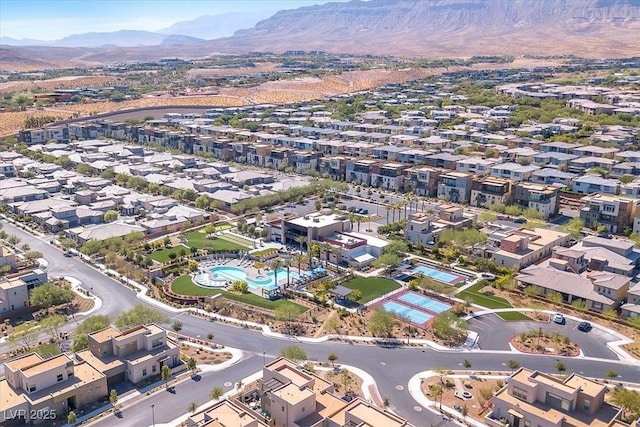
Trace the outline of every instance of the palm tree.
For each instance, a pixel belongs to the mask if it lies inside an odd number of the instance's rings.
[[[292,258],[297,264],[298,268],[298,274],[302,273],[301,272],[301,265],[304,261],[305,255],[301,253],[296,253],[298,254],[294,254]]]
[[[274,274],[274,282],[277,287],[278,285],[278,271],[281,266],[281,261],[277,259],[270,263],[270,268],[273,270]]]
[[[307,242],[307,237],[305,236],[299,235],[301,236],[297,236],[293,239],[299,244],[300,248],[300,252],[302,255],[304,248],[304,247]]]
[[[222,387],[215,387],[211,390],[209,395],[212,400],[218,400],[224,395],[224,391]]]
[[[241,393],[240,394],[240,400],[243,401],[243,393],[244,385],[245,385],[242,380],[241,380],[237,382],[235,387],[237,392]]]
[[[292,265],[291,259],[286,259],[283,261],[283,265],[286,269],[287,275],[287,288],[290,287],[290,271],[291,263]]]
[[[361,215],[356,215],[354,218],[354,222],[356,223],[358,228],[358,232],[360,232],[360,226],[364,219]]]

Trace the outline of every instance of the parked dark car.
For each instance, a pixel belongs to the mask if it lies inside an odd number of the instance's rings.
[[[580,322],[577,327],[577,329],[584,332],[588,332],[592,329],[592,325],[588,322]]]

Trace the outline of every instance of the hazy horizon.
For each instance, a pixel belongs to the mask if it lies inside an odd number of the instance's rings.
[[[0,36],[16,39],[30,39],[48,41],[56,40],[72,35],[93,32],[111,32],[121,30],[142,30],[155,32],[171,26],[177,22],[191,20],[204,15],[217,15],[229,13],[255,12],[247,15],[247,26],[252,26],[257,22],[256,17],[263,13],[260,19],[265,19],[280,10],[326,3],[330,0],[185,0],[181,1],[134,0],[4,0],[0,2]],[[343,2],[347,0],[331,0]]]

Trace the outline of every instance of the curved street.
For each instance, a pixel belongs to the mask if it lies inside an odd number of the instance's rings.
[[[219,322],[213,322],[183,313],[177,315],[173,312],[165,311],[172,319],[177,318],[184,324],[181,334],[196,337],[214,333],[216,343],[240,349],[245,352],[243,360],[229,369],[220,372],[203,374],[201,380],[196,382],[189,380],[176,389],[176,394],[164,392],[148,396],[142,402],[122,411],[124,419],[115,418],[112,414],[104,418],[98,424],[108,426],[125,422],[129,425],[151,425],[150,404],[155,404],[155,423],[168,422],[187,410],[189,402],[202,403],[211,389],[228,381],[232,382],[260,369],[264,357],[274,358],[281,348],[295,343],[308,351],[311,360],[326,361],[328,353],[335,352],[339,357],[338,362],[356,366],[370,373],[375,378],[381,397],[390,399],[390,409],[407,419],[416,426],[448,424],[440,416],[420,408],[407,391],[407,383],[416,373],[433,368],[459,369],[465,359],[472,363],[472,370],[481,371],[507,370],[506,361],[513,358],[528,368],[554,373],[557,359],[562,359],[567,366],[567,372],[577,372],[589,377],[604,377],[607,370],[615,367],[621,381],[640,382],[640,367],[626,361],[583,358],[561,358],[518,354],[505,351],[468,351],[464,352],[440,351],[425,347],[386,347],[330,341],[319,343],[305,343],[292,339],[280,339],[264,336],[261,332]],[[73,276],[81,280],[85,289],[90,290],[102,299],[104,305],[93,314],[104,314],[114,318],[121,312],[141,303],[133,291],[77,259],[65,257],[62,251],[50,245],[47,240],[27,233],[5,222],[5,230],[21,239],[21,243],[28,243],[32,250],[40,251],[49,262],[49,275]]]

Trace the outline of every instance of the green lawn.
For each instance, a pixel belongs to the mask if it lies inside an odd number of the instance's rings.
[[[534,320],[524,314],[519,312],[505,312],[501,313],[496,314],[502,319],[506,321],[529,321]]]
[[[257,295],[251,293],[245,294],[237,294],[217,289],[210,289],[198,286],[192,282],[191,277],[187,275],[178,278],[174,281],[171,287],[172,291],[178,294],[184,295],[201,296],[211,296],[220,294],[225,298],[271,310],[284,306],[292,307],[292,311],[302,314],[309,308],[287,300],[278,300],[272,301]]]
[[[363,295],[357,302],[363,304],[382,296],[387,293],[401,287],[401,285],[391,279],[379,277],[371,277],[367,278],[361,277],[357,277],[343,284],[343,286],[354,290],[359,289]]]
[[[187,240],[186,245],[190,247],[201,249],[212,244],[213,250],[236,250],[248,248],[248,245],[244,245],[234,239],[233,241],[224,237],[208,239],[205,233],[201,233],[198,231],[192,231],[184,235]]]
[[[479,305],[491,309],[513,308],[512,306],[508,301],[503,298],[494,296],[482,294],[478,291],[485,286],[485,283],[480,282],[457,294],[458,297],[470,303]],[[531,320],[530,318],[523,314],[518,312],[506,312],[504,313],[497,313],[498,316],[504,320],[510,321]]]
[[[222,238],[228,240],[228,241],[236,243],[243,246],[244,247],[251,247],[254,245],[254,241],[247,238],[246,238],[232,234],[228,233],[224,234]]]
[[[173,248],[166,248],[155,251],[150,254],[150,258],[156,261],[163,263],[170,261],[169,254],[173,252],[179,257],[179,252],[181,247],[171,247]],[[187,254],[191,252],[187,248],[183,247]]]

